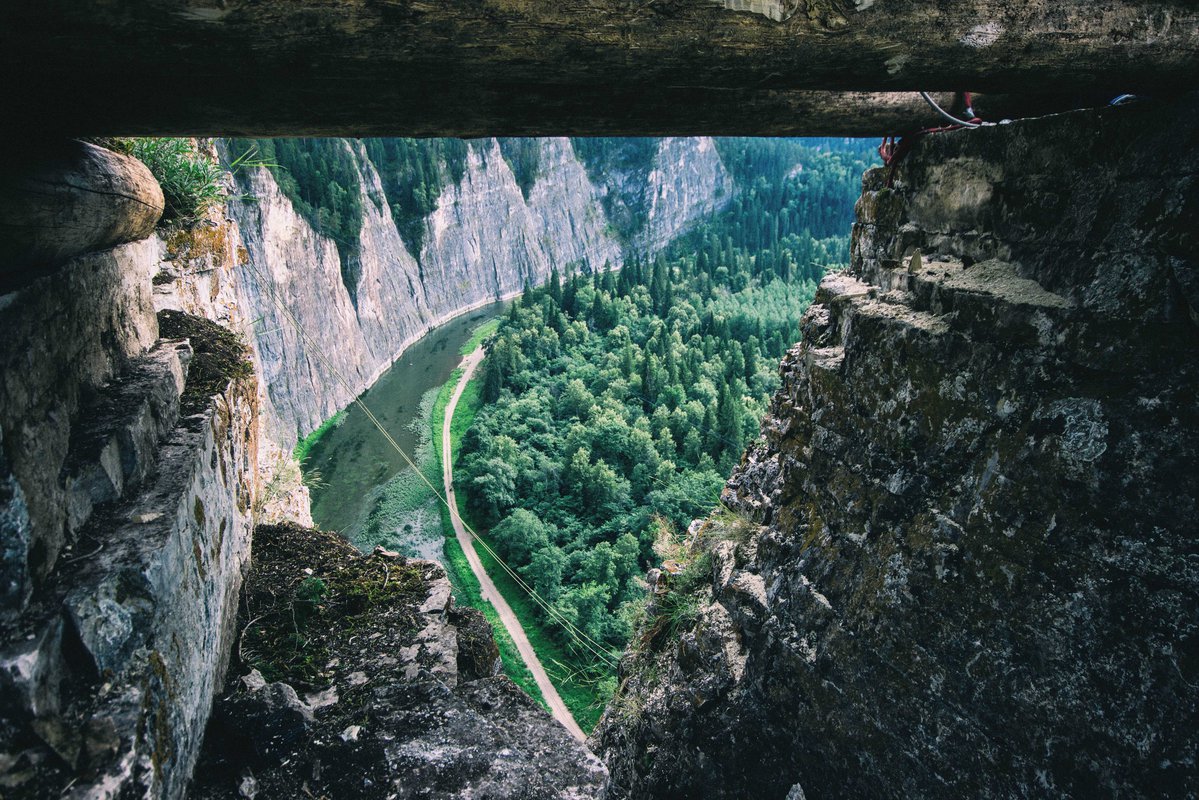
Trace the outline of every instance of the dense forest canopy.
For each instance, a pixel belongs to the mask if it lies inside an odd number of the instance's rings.
[[[776,388],[778,359],[799,337],[798,324],[825,269],[847,260],[852,206],[869,151],[867,144],[741,139],[719,141],[720,152],[739,183],[740,191],[727,209],[651,261],[632,261],[618,271],[553,275],[546,287],[530,290],[513,307],[490,342],[481,375],[484,404],[465,440],[458,478],[460,493],[499,551],[555,609],[594,639],[618,649],[626,643],[644,589],[639,579],[652,562],[655,538],[682,535],[690,521],[713,508],[728,472],[755,434],[769,398]],[[618,157],[637,157],[635,148]]]

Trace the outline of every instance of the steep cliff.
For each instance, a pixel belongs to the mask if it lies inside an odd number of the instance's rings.
[[[652,162],[636,175],[614,175],[612,187],[589,176],[568,139],[535,139],[537,172],[524,192],[495,139],[469,142],[461,179],[441,188],[434,210],[423,220],[419,254],[401,237],[375,165],[360,142],[344,141],[357,166],[363,219],[357,242],[343,249],[353,264],[344,264],[336,242],[317,233],[264,168],[246,170],[228,212],[244,243],[245,255],[234,266],[243,319],[253,322],[252,338],[266,387],[265,421],[269,434],[286,444],[314,429],[375,380],[408,344],[450,317],[545,281],[553,268],[599,270],[607,263],[618,267],[625,254],[653,252],[732,196],[731,182],[710,139],[664,139],[655,143]],[[641,212],[636,234],[623,241],[606,215],[603,199],[619,180],[621,194],[635,198]],[[287,314],[293,315],[311,339],[303,342]],[[331,374],[334,370],[346,379],[349,389]],[[322,364],[317,349],[330,361]]]
[[[588,204],[590,185],[564,142],[544,143],[543,176],[524,200],[494,143],[471,151],[461,186],[448,191],[421,258],[441,258],[442,278],[426,292],[420,269],[395,228],[372,165],[359,144],[343,143],[356,157],[366,212],[353,266],[346,270],[336,243],[318,236],[263,169],[229,186],[232,210],[219,206],[191,225],[160,229],[142,240],[76,258],[27,275],[9,265],[21,288],[1,297],[3,404],[0,408],[0,706],[0,790],[15,797],[181,797],[186,792],[212,706],[239,632],[235,623],[254,521],[307,517],[306,498],[285,452],[261,435],[259,408],[268,402],[288,446],[304,410],[345,403],[353,387],[328,395],[329,375],[285,317],[295,314],[348,379],[362,388],[408,342],[440,318],[545,277],[561,259],[595,267],[618,251]],[[338,712],[374,714],[363,743],[391,749],[370,766],[405,781],[418,771],[433,774],[446,795],[483,788],[551,797],[593,795],[603,777],[603,767],[508,681],[491,675],[496,649],[485,622],[452,607],[448,584],[436,565],[394,565],[417,604],[374,619],[415,655],[367,665],[389,697],[369,707],[341,704]],[[352,553],[331,535],[312,534],[331,551],[336,573]],[[289,582],[316,550],[282,550]],[[266,333],[254,339],[259,375],[241,338],[229,330]],[[370,608],[389,590],[387,566],[380,586],[361,600]],[[447,755],[432,746],[454,738],[469,751]],[[468,279],[487,257],[492,281]],[[332,626],[353,654],[354,631]],[[514,192],[524,205],[504,205]],[[97,241],[112,245],[106,227]],[[553,240],[565,225],[572,235]]]
[[[782,385],[761,432],[727,485],[723,500],[734,512],[695,525],[688,572],[655,601],[639,646],[625,659],[622,687],[593,739],[612,772],[611,797],[851,797],[1194,796],[1199,743],[1192,724],[1199,707],[1199,577],[1195,573],[1199,485],[1199,287],[1196,233],[1199,228],[1199,104],[1192,98],[1170,104],[1082,112],[924,138],[899,169],[892,189],[880,168],[865,177],[849,272],[828,276],[804,322],[804,339],[781,364]]]

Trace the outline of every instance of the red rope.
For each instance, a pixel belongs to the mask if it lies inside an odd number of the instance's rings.
[[[952,131],[962,129],[962,125],[949,125],[945,126],[925,128],[901,136],[897,142],[895,136],[884,136],[878,150],[880,156],[885,166],[889,167],[888,177],[885,186],[890,189],[893,185],[898,166],[905,156],[912,150],[919,139],[927,135]],[[963,97],[967,114],[971,116],[970,123],[982,123],[981,119],[975,116],[972,105],[972,97],[970,92],[964,92]]]

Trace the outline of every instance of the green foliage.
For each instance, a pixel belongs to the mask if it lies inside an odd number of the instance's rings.
[[[554,638],[556,627],[538,614],[538,606],[483,548],[478,548],[478,554],[486,570],[519,619],[529,640],[567,707],[584,731],[593,728],[616,686],[607,667],[594,665],[594,656],[581,657]],[[445,544],[446,564],[458,600],[482,611],[493,625],[506,674],[544,705],[540,692],[490,603],[480,599],[478,584],[452,531],[448,514],[442,506],[443,528],[447,536]],[[456,461],[464,435],[471,425],[482,404],[478,378],[468,383],[459,401],[453,420],[450,434],[452,454]],[[439,442],[444,421],[444,411],[450,396],[460,377],[460,372],[455,372],[441,390],[432,412],[434,440]],[[484,530],[471,517],[469,509],[459,507],[460,512],[476,531]]]
[[[772,342],[791,342],[798,333],[794,318],[771,326],[739,305],[733,319],[715,311],[717,300],[729,303],[730,289],[698,274],[692,259],[653,266],[629,265],[619,276],[573,277],[556,304],[549,289],[529,292],[502,324],[492,342],[483,375],[485,405],[465,438],[459,483],[474,517],[489,527],[495,548],[565,617],[596,640],[619,648],[629,639],[631,606],[644,593],[638,581],[650,561],[655,514],[681,529],[715,503],[724,476],[742,452],[776,384]],[[795,295],[810,298],[814,287],[806,285]],[[755,279],[742,291],[762,290]],[[697,291],[702,284],[712,290],[709,298]]]
[[[487,321],[479,325],[472,333],[471,338],[459,349],[459,354],[465,356],[472,353],[481,346],[486,339],[495,333],[499,326],[500,322],[499,318],[495,318]]]
[[[308,577],[298,585],[295,594],[296,596],[295,603],[305,603],[314,606],[319,603],[326,593],[327,588],[324,582],[320,578],[314,577]]]
[[[452,585],[456,602],[476,609],[483,613],[491,625],[500,653],[501,661],[505,674],[540,704],[548,709],[536,682],[491,603],[483,599],[480,585],[469,565],[464,552],[454,535],[448,512],[444,504],[439,504],[443,530],[446,536],[443,562]],[[441,440],[446,406],[461,376],[461,370],[455,370],[448,381],[441,387],[433,404],[430,416],[438,476],[441,470]],[[478,405],[478,391],[471,389],[478,381],[471,381],[460,398],[451,429],[451,453],[456,453],[462,433],[472,420]]]
[[[719,280],[726,269],[734,291],[746,288],[755,277],[762,288],[769,287],[771,275],[788,284],[817,281],[829,267],[849,261],[849,229],[863,171],[872,163],[871,145],[859,140],[718,138],[717,149],[742,189],[723,212],[671,246],[673,256],[694,255],[701,270]],[[741,295],[734,301],[760,310],[777,309],[775,298]],[[727,306],[719,310],[733,313]]]
[[[330,430],[341,424],[347,415],[344,409],[335,414],[306,436],[297,442],[293,452],[296,461],[302,464],[306,461],[312,449],[321,438]]]
[[[302,581],[297,587],[292,603],[297,633],[302,632],[311,618],[316,614],[320,603],[327,593],[328,589],[324,581],[317,577],[310,576]]]
[[[651,167],[659,145],[659,139],[651,137],[577,137],[571,139],[572,147],[593,179],[597,181],[612,171],[637,174],[647,173]]]
[[[248,157],[261,159],[271,171],[280,188],[310,225],[318,232],[334,241],[340,254],[343,280],[352,297],[356,296],[358,248],[363,216],[357,159],[345,140],[326,138],[280,138],[272,139],[235,140],[230,144],[235,163]]]
[[[469,144],[459,139],[384,138],[362,140],[368,155],[376,168],[397,229],[415,256],[419,257],[423,242],[425,218],[436,209],[439,197],[447,186],[460,182],[465,172]]]
[[[639,190],[652,167],[659,145],[659,139],[647,137],[582,137],[571,139],[572,146],[594,184],[609,184],[609,190],[601,200],[613,234],[628,242],[645,224],[647,213],[646,198]]]
[[[774,149],[752,140],[729,140],[720,145],[741,177],[760,170],[728,208],[650,263],[628,262],[622,270],[574,275],[523,294],[491,337],[481,375],[482,406],[465,438],[456,480],[471,517],[490,530],[489,539],[503,558],[571,623],[604,645],[620,649],[628,640],[644,590],[639,579],[654,562],[653,544],[661,525],[678,532],[716,505],[724,479],[758,430],[758,422],[778,384],[775,364],[799,335],[798,323],[825,269],[848,255],[848,230],[862,162],[855,144],[841,151],[784,141]],[[584,139],[574,145],[598,169],[638,169],[652,162],[655,140],[616,144]],[[686,583],[706,569],[701,563],[675,581],[684,585],[670,625],[683,624],[693,615]],[[572,647],[572,639],[552,624],[560,646]],[[809,197],[835,197],[831,211]]]
[[[191,141],[185,138],[136,138],[128,141],[128,152],[145,164],[161,186],[164,195],[165,207],[162,222],[188,223],[196,220],[209,208],[225,198],[221,187],[222,169],[215,160],[197,152]]]
[[[539,160],[541,144],[537,138],[515,137],[505,137],[498,140],[502,156],[514,173],[516,181],[522,192],[523,197],[527,200],[530,192],[539,175]]]

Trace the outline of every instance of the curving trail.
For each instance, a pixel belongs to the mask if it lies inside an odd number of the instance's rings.
[[[466,529],[459,515],[453,484],[451,421],[458,402],[467,384],[483,358],[484,351],[481,346],[462,360],[463,373],[446,407],[442,435],[442,456],[444,489],[455,534],[482,589],[482,597],[493,605],[534,678],[554,717],[579,741],[585,740],[585,734],[577,724],[557,692],[540,662],[515,614],[498,590],[484,568],[476,552],[471,534]]]

